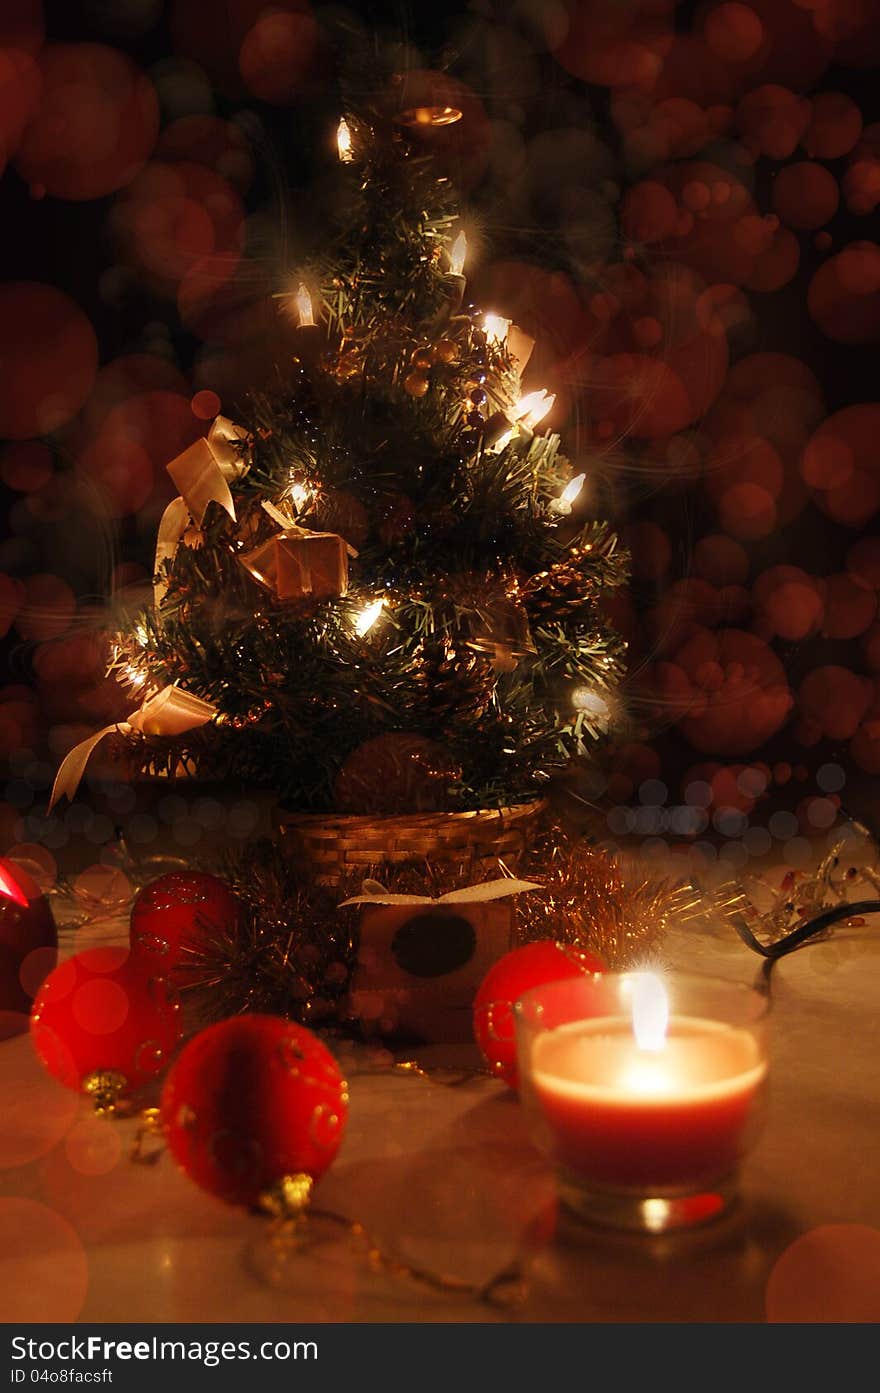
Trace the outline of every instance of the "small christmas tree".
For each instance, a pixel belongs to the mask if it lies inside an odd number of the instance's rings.
[[[393,111],[374,101],[347,112],[338,132],[343,217],[277,301],[292,323],[293,354],[273,384],[235,407],[235,426],[219,417],[208,436],[169,466],[182,495],[165,514],[157,557],[156,604],[133,617],[116,638],[115,669],[137,702],[173,684],[215,709],[211,719],[180,733],[160,718],[137,720],[127,737],[140,770],[173,773],[184,761],[205,777],[270,786],[297,810],[375,815],[503,807],[534,798],[549,775],[601,729],[606,694],[618,680],[623,644],[602,618],[600,599],[625,578],[626,559],[604,523],[565,524],[580,485],[554,436],[536,432],[553,401],[542,391],[523,395],[520,378],[533,342],[508,321],[480,312],[464,301],[466,240],[458,226],[452,188],[419,142],[423,125],[456,119],[451,110]]]

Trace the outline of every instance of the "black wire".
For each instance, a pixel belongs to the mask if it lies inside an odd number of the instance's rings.
[[[832,924],[859,915],[880,912],[880,898],[842,904],[825,910],[811,919],[799,925],[783,938],[770,945],[761,944],[743,920],[737,919],[734,926],[738,934],[747,945],[767,959],[774,961],[800,947]]]
[[[824,910],[806,922],[801,924],[771,945],[763,945],[754,935],[745,920],[738,916],[734,919],[734,928],[743,942],[765,959],[756,984],[756,989],[769,996],[770,990],[770,978],[773,966],[780,958],[804,946],[824,930],[835,923],[860,915],[880,912],[880,898],[841,904]],[[862,816],[855,817],[843,805],[840,810],[854,828],[864,833],[876,848],[880,847],[880,839],[872,823]]]
[[[880,898],[847,903],[828,908],[804,923],[799,925],[783,938],[770,945],[761,944],[751,931],[745,921],[737,918],[734,923],[737,934],[751,948],[765,959],[755,985],[757,990],[769,997],[770,992],[772,968],[779,959],[804,946],[832,924],[860,915],[880,912]]]

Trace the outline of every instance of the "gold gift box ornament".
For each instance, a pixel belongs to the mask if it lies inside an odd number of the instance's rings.
[[[535,882],[503,877],[433,897],[390,893],[377,881],[365,880],[362,893],[342,903],[362,906],[358,958],[351,985],[351,1004],[365,1034],[422,1043],[473,1043],[472,1015],[474,995],[491,965],[515,945],[512,896],[543,887]]]
[[[281,525],[280,531],[238,559],[253,578],[283,603],[303,599],[317,600],[343,597],[348,591],[348,558],[357,556],[357,552],[340,534],[313,532],[296,524],[268,501],[264,501],[263,508],[272,519]]]

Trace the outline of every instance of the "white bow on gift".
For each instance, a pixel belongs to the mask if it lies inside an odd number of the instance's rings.
[[[144,700],[141,706],[123,721],[106,726],[71,749],[62,761],[55,779],[49,804],[49,812],[62,796],[73,799],[92,753],[101,740],[115,732],[126,735],[136,732],[174,737],[206,724],[217,714],[217,708],[211,703],[193,695],[172,684]]]
[[[544,888],[540,884],[508,877],[502,878],[451,891],[437,897],[389,893],[379,882],[369,879],[364,881],[362,894],[343,901],[339,907],[362,904],[401,905],[446,905],[483,903],[524,891]]]
[[[154,597],[156,605],[161,602],[167,589],[167,582],[163,573],[163,563],[172,560],[182,537],[191,522],[200,528],[210,501],[215,502],[226,511],[232,520],[236,520],[235,506],[229,484],[245,472],[248,466],[236,444],[247,439],[248,432],[223,416],[217,416],[206,437],[201,437],[165,467],[179,490],[179,495],[165,509],[159,524],[154,565]]]

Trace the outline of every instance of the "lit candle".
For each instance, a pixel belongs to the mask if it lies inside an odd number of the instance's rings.
[[[759,1033],[748,1023],[736,1024],[715,1014],[697,1015],[670,1013],[664,980],[652,974],[603,974],[590,985],[557,983],[544,990],[540,1028],[524,1029],[523,1071],[542,1142],[557,1167],[564,1197],[591,1217],[601,1217],[602,1199],[613,1195],[618,1211],[626,1196],[630,1201],[629,1226],[659,1229],[706,1218],[721,1211],[731,1196],[767,1069]],[[553,1004],[569,987],[565,1010]],[[528,1013],[533,992],[517,1008]]]

